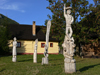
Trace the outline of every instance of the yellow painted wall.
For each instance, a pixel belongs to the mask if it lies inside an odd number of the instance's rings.
[[[17,48],[17,53],[33,53],[34,51],[34,47],[35,41],[27,41],[21,40],[17,40],[17,42],[21,42],[21,47],[19,48]],[[49,53],[59,53],[58,42],[49,42],[48,54]],[[44,53],[44,48],[41,48],[41,43],[45,43],[45,41],[38,41],[37,53]],[[13,40],[9,40],[9,47],[11,50],[12,52],[12,46]],[[50,43],[53,43],[53,47],[50,47]]]

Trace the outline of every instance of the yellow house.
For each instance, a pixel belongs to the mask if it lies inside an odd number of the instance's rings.
[[[34,52],[35,40],[38,39],[38,41],[37,54],[43,54],[44,52],[44,46],[46,42],[45,40],[46,36],[43,32],[41,27],[43,26],[39,26],[35,25],[35,22],[33,22],[33,25],[19,25],[21,24],[15,25],[10,25],[9,27],[11,36],[11,40],[9,40],[9,47],[12,52],[12,49],[13,45],[12,47],[13,39],[15,36],[17,39],[17,53],[20,54],[33,54]],[[49,44],[48,53],[51,54],[58,54],[59,53],[58,40],[54,39],[56,38],[51,38],[50,36],[49,40]]]

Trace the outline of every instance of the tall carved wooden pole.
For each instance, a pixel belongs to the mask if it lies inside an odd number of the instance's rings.
[[[15,40],[17,40],[15,36],[14,38],[13,44],[12,55],[13,55],[12,62],[16,62],[17,60],[17,53],[16,49],[17,45],[17,41]]]
[[[64,42],[62,45],[64,52],[63,50],[64,54],[64,58],[65,57],[64,61],[65,73],[71,73],[76,72],[76,66],[75,59],[73,58],[75,50],[74,49],[75,45],[74,42],[74,38],[72,36],[73,31],[72,30],[71,25],[74,19],[71,15],[70,16],[71,10],[70,11],[71,7],[65,7],[65,3],[64,5],[64,16],[66,20],[66,33],[65,37]],[[67,9],[67,13],[66,15],[66,11]]]
[[[48,49],[49,37],[50,29],[51,25],[51,21],[50,20],[47,22],[47,26],[46,39],[45,49],[44,56],[46,56],[42,58],[42,66],[44,64],[48,64]]]
[[[34,52],[34,58],[33,56],[34,61],[32,62],[37,63],[37,49],[38,39],[35,40]]]

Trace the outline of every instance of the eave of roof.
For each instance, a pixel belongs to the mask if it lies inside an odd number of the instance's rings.
[[[37,26],[36,24],[36,34],[34,37],[32,34],[32,25],[16,24],[11,24],[13,25],[9,25],[10,35],[11,33],[11,38],[12,40],[15,36],[17,39],[18,40],[33,40],[38,39],[40,41],[45,41],[46,37],[42,30],[41,31],[41,27],[46,27],[44,26]],[[59,41],[54,38],[50,37],[49,40],[49,41],[53,41],[57,42]]]

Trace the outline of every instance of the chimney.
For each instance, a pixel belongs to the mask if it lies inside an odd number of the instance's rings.
[[[35,21],[33,21],[32,29],[32,33],[34,37],[36,34],[36,28]]]

